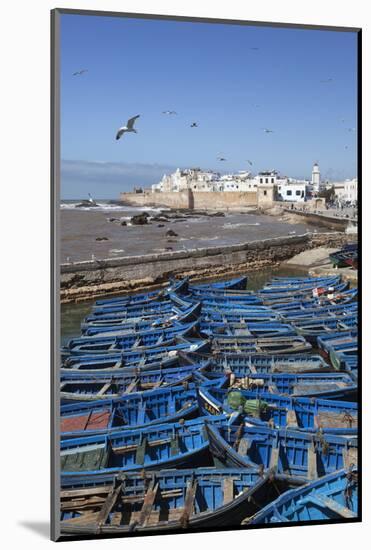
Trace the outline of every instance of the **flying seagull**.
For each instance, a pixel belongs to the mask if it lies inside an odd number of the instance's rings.
[[[251,50],[255,50],[256,51],[260,49],[257,47],[250,47]]]
[[[178,112],[174,111],[166,110],[168,111],[163,111],[162,114],[171,115],[177,115],[177,113]]]
[[[225,157],[219,156],[216,158],[220,161],[226,161],[227,159]]]
[[[133,127],[136,120],[141,115],[136,115],[128,120],[125,126],[120,127],[116,135],[116,140],[119,140],[124,133],[128,132],[132,132],[137,133],[137,130]]]
[[[247,161],[252,167],[253,164],[251,160],[247,160]]]
[[[273,133],[273,130],[272,130],[268,128],[263,128],[263,131],[266,133]]]
[[[329,79],[320,80],[320,83],[328,83],[333,82],[333,78],[327,78]]]
[[[86,69],[82,69],[73,73],[73,76],[80,76],[85,73],[89,71]]]
[[[355,131],[355,128],[347,128],[347,131],[350,132]]]
[[[193,127],[198,127],[198,123],[196,122],[192,122],[193,123],[189,126],[192,128]]]

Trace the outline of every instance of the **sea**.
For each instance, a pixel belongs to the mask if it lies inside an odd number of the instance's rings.
[[[169,251],[207,248],[289,235],[302,234],[308,231],[322,231],[321,227],[316,228],[306,223],[293,223],[289,220],[290,216],[275,217],[254,212],[229,212],[219,216],[206,215],[201,213],[175,213],[166,208],[138,207],[127,206],[108,200],[96,200],[98,208],[77,207],[81,201],[61,201],[60,208],[61,264],[97,259],[101,259],[159,253]],[[145,225],[131,225],[131,217],[145,210],[149,215],[149,223]],[[163,215],[172,215],[171,219],[156,221],[151,218]],[[172,234],[168,234],[170,229]]]

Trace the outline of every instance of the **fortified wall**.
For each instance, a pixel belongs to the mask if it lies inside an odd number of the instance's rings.
[[[120,199],[124,204],[132,206],[162,206],[176,209],[229,210],[240,209],[246,207],[250,207],[257,206],[257,192],[212,192],[193,191],[190,189],[184,191],[174,192],[163,192],[153,193],[149,190],[142,193],[120,193]]]
[[[321,246],[338,247],[352,239],[343,233],[307,233],[302,235],[288,236],[219,247],[202,248],[136,256],[62,264],[60,282],[62,303],[91,299],[106,295],[131,292],[139,289],[143,290],[165,283],[172,274],[179,277],[188,276],[196,280],[213,278],[260,269],[266,266],[271,266],[286,260],[303,251]]]

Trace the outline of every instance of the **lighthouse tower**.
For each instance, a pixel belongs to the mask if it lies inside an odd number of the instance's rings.
[[[318,193],[321,189],[320,172],[319,167],[317,162],[313,164],[312,174],[312,178],[311,183],[312,181],[313,191],[314,193]]]

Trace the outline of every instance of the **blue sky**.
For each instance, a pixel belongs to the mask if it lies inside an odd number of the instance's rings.
[[[149,185],[174,168],[196,166],[225,171],[251,169],[255,172],[271,168],[294,177],[310,177],[312,163],[318,160],[323,177],[335,180],[356,176],[356,132],[348,129],[356,127],[357,91],[356,33],[185,22],[146,20],[76,15],[61,15],[61,116],[62,198],[79,198],[91,193],[98,198],[117,198],[120,191],[130,190],[134,185]],[[138,134],[127,134],[119,141],[115,140],[116,130],[137,113],[141,115],[137,122]],[[177,116],[162,115],[163,110],[176,110]],[[89,69],[82,76],[72,76],[79,69]],[[221,163],[216,158],[220,152],[228,161]],[[194,120],[200,125],[196,128],[189,127]],[[273,129],[273,133],[264,133],[263,128]],[[253,162],[252,168],[247,163],[247,158]]]

